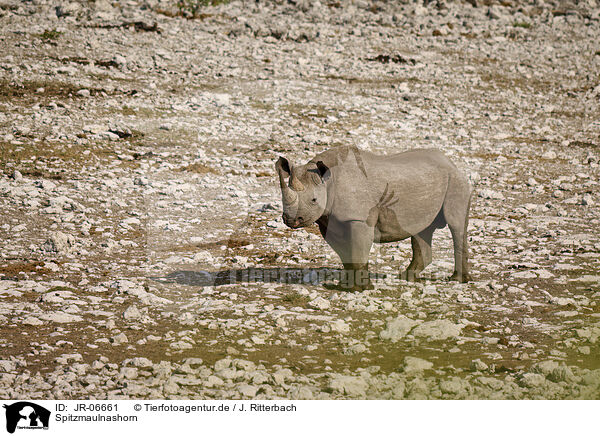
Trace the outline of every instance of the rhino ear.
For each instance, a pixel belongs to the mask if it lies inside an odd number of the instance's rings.
[[[329,168],[321,161],[319,161],[316,163],[319,174],[321,178],[324,182],[328,180],[331,174]]]
[[[276,168],[279,170],[280,169],[284,172],[289,176],[291,173],[289,161],[285,158],[280,156],[276,164]]]

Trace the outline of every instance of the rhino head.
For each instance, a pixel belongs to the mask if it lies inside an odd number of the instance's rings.
[[[306,227],[312,224],[324,214],[327,203],[327,182],[330,178],[329,168],[321,161],[309,163],[303,166],[293,167],[286,158],[280,157],[275,165],[279,178],[282,193],[283,213],[283,221],[290,228]]]

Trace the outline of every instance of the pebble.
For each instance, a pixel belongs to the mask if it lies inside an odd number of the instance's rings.
[[[63,312],[58,311],[52,312],[44,313],[38,316],[40,320],[58,323],[67,323],[80,322],[84,319],[80,316]]]
[[[396,342],[400,340],[406,336],[410,331],[413,327],[419,324],[419,322],[406,317],[404,315],[400,315],[399,317],[387,323],[386,329],[380,332],[380,338],[384,340],[389,340],[392,342]]]
[[[59,254],[64,254],[69,253],[75,244],[75,238],[71,235],[59,231],[51,233],[50,237],[43,243],[42,249],[47,252],[53,252]]]
[[[131,368],[123,367],[125,368],[121,368],[120,373],[119,372],[120,377],[131,380],[137,378],[138,376],[138,372],[137,368]]]
[[[338,375],[330,381],[330,388],[339,393],[345,395],[352,397],[363,397],[366,393],[368,387],[368,383],[363,379],[359,377]]]
[[[224,381],[220,378],[214,375],[210,375],[207,379],[205,385],[208,388],[219,387],[223,385],[224,385]]]
[[[442,393],[451,394],[455,395],[465,390],[464,384],[465,384],[462,380],[456,377],[451,378],[453,379],[448,380],[444,380],[440,382],[440,389]]]
[[[0,360],[0,368],[3,372],[8,373],[15,371],[17,368],[16,363],[8,360]]]
[[[12,177],[15,182],[19,182],[23,180],[23,176],[21,172],[17,170],[14,170],[12,174]]]
[[[445,319],[431,321],[425,322],[414,328],[412,334],[417,337],[423,337],[433,341],[455,339],[460,335],[463,325],[457,324]]]
[[[350,326],[343,320],[337,320],[332,322],[331,321],[330,326],[331,330],[341,333],[346,333],[350,331]]]
[[[134,305],[130,305],[123,313],[123,318],[128,321],[134,321],[139,320],[142,316],[142,314],[139,309]]]
[[[524,386],[528,388],[538,387],[544,384],[545,380],[544,376],[540,374],[530,373],[524,373],[520,379],[520,383]]]
[[[310,307],[321,310],[325,310],[330,308],[330,302],[321,297],[318,297],[313,300],[312,300],[308,303]]]
[[[230,367],[232,363],[232,359],[228,358],[223,358],[225,359],[221,359],[216,362],[215,361],[214,368],[215,372],[217,372],[221,371]]]
[[[152,365],[152,361],[147,358],[143,357],[136,357],[131,360],[131,364],[136,367],[144,369],[148,368],[152,368],[153,364]]]
[[[402,368],[404,373],[410,374],[417,373],[433,368],[433,363],[429,361],[416,357],[410,356],[406,356],[404,359]]]
[[[488,365],[479,359],[475,359],[471,361],[471,365],[470,367],[472,371],[476,371],[483,372],[488,370],[489,369]]]
[[[129,342],[127,336],[123,333],[122,332],[110,338],[110,342],[114,345],[116,346],[124,344]]]
[[[256,386],[254,386],[246,384],[242,384],[238,387],[238,391],[245,397],[249,398],[253,398],[255,397],[257,393],[259,388]]]

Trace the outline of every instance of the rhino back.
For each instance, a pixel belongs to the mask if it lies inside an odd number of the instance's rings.
[[[332,168],[334,179],[327,197],[331,200],[330,212],[342,221],[358,220],[365,221],[371,216],[378,215],[377,225],[381,233],[404,233],[408,235],[418,233],[430,224],[441,210],[451,173],[456,171],[456,167],[438,150],[414,150],[393,155],[381,156],[361,151],[360,154],[348,153],[346,159],[343,163]],[[407,236],[398,235],[400,239]]]

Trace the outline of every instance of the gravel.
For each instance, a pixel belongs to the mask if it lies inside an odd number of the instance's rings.
[[[595,0],[570,4],[549,0],[530,2],[428,2],[231,2],[203,8],[201,20],[178,16],[175,2],[99,1],[94,3],[6,0],[0,7],[0,252],[0,390],[2,398],[63,399],[89,398],[192,399],[423,399],[600,399],[599,177],[600,111],[600,8]],[[453,263],[450,231],[436,231],[434,257],[419,283],[405,283],[397,275],[410,262],[410,241],[374,246],[369,260],[374,289],[350,294],[331,286],[342,265],[315,228],[292,230],[283,225],[274,164],[280,154],[299,164],[328,148],[347,144],[382,154],[417,148],[441,148],[465,172],[475,187],[469,230],[472,283],[449,283]]]

